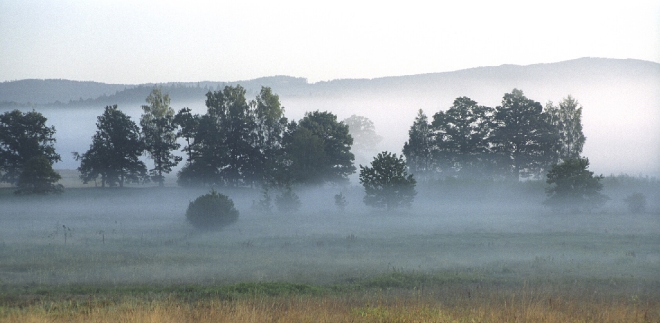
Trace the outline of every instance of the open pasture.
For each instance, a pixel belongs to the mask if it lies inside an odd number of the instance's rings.
[[[533,202],[533,192],[518,201],[502,203],[495,193],[487,194],[479,204],[459,202],[447,192],[432,203],[432,193],[420,193],[420,202],[409,210],[387,213],[362,207],[359,188],[345,188],[350,204],[345,212],[338,212],[332,201],[336,189],[300,191],[303,208],[295,214],[261,214],[250,209],[253,201],[260,199],[260,192],[247,189],[220,191],[233,198],[241,214],[237,223],[216,232],[197,232],[184,221],[187,203],[207,190],[172,188],[130,188],[121,190],[82,188],[68,190],[60,196],[14,196],[4,191],[0,195],[3,211],[0,232],[0,321],[46,320],[51,321],[205,321],[426,321],[448,322],[455,321],[657,321],[660,317],[660,221],[654,212],[632,216],[618,209],[588,214],[554,214]]]

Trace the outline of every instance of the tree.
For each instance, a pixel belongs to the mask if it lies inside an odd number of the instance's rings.
[[[284,137],[285,150],[284,161],[281,162],[281,171],[277,176],[276,186],[284,187],[293,183],[312,184],[320,185],[324,183],[325,179],[322,175],[326,170],[327,157],[324,147],[324,140],[313,133],[310,129],[298,127],[296,122],[292,122],[289,126],[290,131]]]
[[[199,126],[200,119],[200,115],[193,115],[190,108],[186,107],[180,110],[174,117],[172,121],[175,126],[179,129],[176,135],[177,138],[184,138],[186,141],[186,145],[182,150],[187,153],[188,157],[186,161],[187,163],[191,163],[194,157],[198,155],[196,148],[195,136]]]
[[[201,116],[192,115],[189,108],[183,109],[175,116],[175,123],[181,127],[180,134],[188,142],[184,150],[188,152],[188,161],[179,173],[177,182],[181,185],[251,185],[258,181],[259,164],[258,159],[258,151],[255,144],[257,135],[256,125],[253,112],[245,99],[245,89],[239,85],[235,86],[226,86],[223,90],[209,91],[206,95],[207,113]]]
[[[256,170],[256,177],[263,181],[265,184],[269,185],[275,182],[279,165],[278,162],[282,153],[283,142],[283,138],[288,122],[286,117],[284,117],[284,107],[281,106],[278,95],[274,94],[269,87],[262,87],[258,96],[250,104],[253,112],[255,123],[255,135],[254,148],[258,151],[255,168]]]
[[[211,138],[202,138],[201,142],[204,147],[204,153],[215,155],[212,166],[218,170],[219,179],[222,183],[234,186],[241,185],[251,185],[258,181],[259,155],[255,145],[257,131],[254,116],[245,98],[246,89],[238,85],[234,87],[228,85],[221,91],[207,93],[206,105],[208,109],[208,121],[215,123],[210,128],[218,132]]]
[[[289,128],[285,136],[284,159],[282,164],[288,171],[288,176],[295,182],[311,184],[320,184],[328,182],[335,183],[347,183],[349,175],[355,172],[355,168],[353,164],[354,156],[350,151],[353,140],[349,133],[348,126],[337,121],[337,117],[332,113],[315,111],[306,113],[304,118],[298,123],[293,122],[289,124]]]
[[[186,131],[193,136],[187,139],[188,143],[187,150],[189,154],[189,160],[185,166],[179,171],[178,175],[177,184],[183,186],[187,186],[223,184],[223,180],[219,170],[225,162],[224,137],[216,118],[208,113],[201,116],[191,116],[184,112],[183,117],[186,122],[190,122],[184,127],[189,127]]]
[[[363,160],[367,162],[374,154],[378,152],[377,146],[384,139],[376,133],[373,121],[363,116],[351,115],[350,117],[343,120],[342,122],[347,125],[349,129],[349,133],[353,139],[352,151],[358,161]]]
[[[483,177],[492,170],[492,161],[490,147],[490,140],[492,136],[494,125],[492,120],[494,111],[492,108],[481,106],[469,98],[461,97],[454,100],[453,106],[445,112],[441,111],[433,116],[432,128],[435,134],[435,161],[442,166],[442,170],[450,175],[454,174],[464,177],[478,176]]]
[[[63,189],[62,184],[55,184],[62,178],[57,172],[53,170],[51,163],[45,155],[39,155],[29,159],[24,166],[18,180],[17,185],[19,189],[16,192],[16,194],[36,194],[61,193]]]
[[[172,168],[180,162],[182,158],[173,154],[172,151],[176,150],[181,146],[176,142],[177,138],[175,131],[176,127],[174,120],[174,111],[170,106],[170,99],[168,94],[163,95],[160,88],[154,88],[146,100],[147,104],[142,106],[144,113],[141,117],[140,123],[144,140],[146,150],[154,161],[154,168],[149,171],[153,180],[160,186],[164,186],[164,174],[171,172]]]
[[[550,120],[549,122],[555,127],[558,134],[559,145],[558,158],[561,160],[580,157],[586,138],[583,133],[581,120],[582,112],[582,106],[570,95],[561,101],[558,107],[553,106],[552,102],[546,103],[546,113]]]
[[[502,100],[502,105],[496,108],[494,119],[496,126],[492,140],[495,152],[499,155],[500,168],[512,179],[518,180],[522,177],[539,176],[551,165],[557,161],[557,131],[548,121],[548,116],[543,113],[543,108],[540,103],[527,98],[521,90],[515,89],[510,93],[505,94]]]
[[[42,160],[38,162],[36,161],[44,157],[48,164],[47,168],[52,169],[52,165],[56,162],[61,160],[60,155],[55,152],[54,144],[56,141],[53,137],[55,133],[55,128],[46,126],[47,119],[40,113],[34,111],[25,113],[18,110],[14,110],[0,115],[0,182],[6,182],[13,185],[18,184],[22,173],[26,167],[32,168],[32,171],[38,171],[33,168],[40,165],[46,167]],[[40,183],[34,182],[28,185],[41,185],[47,183]],[[48,173],[49,169],[38,170]],[[23,185],[25,184],[28,177],[24,177]],[[35,180],[38,178],[46,179],[41,177],[31,178]]]
[[[79,169],[84,184],[101,176],[101,186],[122,186],[127,182],[133,182],[137,183],[147,180],[146,165],[139,159],[145,148],[143,143],[140,139],[139,127],[125,114],[118,109],[117,105],[105,107],[104,113],[98,117],[97,126],[97,131],[92,138],[92,143],[89,150],[83,154],[74,153],[74,157],[81,162]]]
[[[589,164],[589,160],[586,158],[576,158],[566,159],[562,163],[553,165],[551,169],[548,173],[546,183],[552,186],[545,190],[548,197],[543,204],[550,206],[554,209],[559,210],[564,210],[571,209],[576,210],[583,209],[590,209],[602,205],[608,198],[600,193],[604,185],[600,181],[604,176],[594,176],[592,172],[588,170]]]
[[[409,131],[409,139],[404,145],[403,150],[410,172],[421,178],[427,179],[431,177],[434,170],[433,153],[434,148],[433,143],[433,133],[427,117],[421,109],[420,109],[416,118]]]
[[[408,175],[406,164],[402,156],[398,157],[394,154],[387,152],[382,152],[377,155],[372,162],[370,167],[360,165],[360,183],[365,187],[365,192],[364,203],[374,207],[390,209],[411,205],[416,194],[415,188],[416,182],[412,175]]]

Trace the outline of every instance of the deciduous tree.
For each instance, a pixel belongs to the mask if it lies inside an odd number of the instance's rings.
[[[150,156],[154,162],[154,168],[150,169],[151,178],[161,186],[164,186],[164,174],[171,172],[172,167],[176,166],[182,159],[180,156],[176,156],[172,152],[178,149],[181,145],[177,143],[176,126],[174,122],[174,111],[170,106],[170,99],[168,94],[162,94],[161,88],[155,88],[145,101],[149,104],[141,106],[144,113],[141,117],[140,123],[146,149]]]
[[[416,182],[412,175],[408,175],[406,163],[402,156],[398,158],[395,153],[383,152],[377,155],[372,162],[370,167],[360,165],[360,182],[365,189],[364,203],[370,206],[381,208],[391,209],[411,205],[416,194],[415,188]]]
[[[255,124],[254,147],[257,151],[255,165],[255,170],[256,176],[267,185],[273,184],[277,175],[279,165],[278,162],[283,152],[283,137],[288,123],[287,119],[284,115],[284,107],[281,106],[278,95],[273,93],[270,87],[262,87],[258,96],[250,104]]]
[[[53,164],[61,159],[59,154],[55,152],[54,144],[56,141],[54,137],[55,132],[55,128],[46,126],[47,119],[40,113],[33,111],[25,113],[18,110],[14,110],[0,114],[0,182],[5,182],[15,185],[19,182],[20,175],[29,163],[33,163],[30,168],[38,166],[45,166],[41,159],[42,155],[47,161],[51,170]],[[41,161],[36,164],[34,164],[38,158]],[[39,185],[44,183],[33,183]]]
[[[325,179],[323,173],[327,172],[327,157],[324,145],[324,140],[307,128],[298,127],[296,122],[292,122],[289,126],[289,131],[284,138],[285,150],[282,163],[280,161],[280,173],[276,175],[277,181],[276,186],[284,187],[292,183],[311,184],[319,185],[324,183]]]
[[[546,191],[548,197],[543,203],[557,210],[570,210],[591,209],[601,205],[609,199],[604,195],[600,193],[603,187],[601,181],[604,176],[594,176],[592,171],[588,170],[589,164],[589,160],[586,158],[576,158],[566,159],[562,163],[553,165],[547,176],[547,184],[552,185]]]
[[[294,182],[310,183],[319,184],[328,182],[333,183],[347,183],[349,175],[355,172],[355,168],[353,164],[354,156],[350,151],[353,140],[349,132],[348,126],[343,123],[337,121],[337,117],[333,113],[316,111],[306,113],[305,117],[298,123],[291,123],[286,138],[284,165],[288,165]]]
[[[453,105],[446,112],[440,111],[433,116],[432,128],[435,135],[435,159],[444,173],[451,176],[472,177],[486,177],[492,170],[493,163],[490,146],[490,142],[494,128],[493,119],[494,109],[479,105],[468,97],[461,97],[454,100]]]
[[[432,130],[427,117],[420,108],[414,122],[409,131],[409,140],[404,144],[403,151],[403,155],[405,155],[408,167],[411,173],[416,175],[419,178],[427,179],[433,176],[434,168],[434,139]]]
[[[368,118],[363,116],[353,115],[341,121],[349,127],[349,132],[353,140],[352,151],[356,158],[356,162],[361,161],[368,162],[378,151],[378,145],[382,140],[384,138],[376,133],[374,123]]]
[[[557,132],[549,122],[548,116],[543,113],[543,108],[541,104],[525,97],[521,90],[515,89],[510,93],[505,94],[502,100],[502,104],[496,108],[494,119],[496,126],[492,140],[495,152],[499,155],[500,167],[508,177],[518,181],[521,177],[539,176],[557,160]]]
[[[105,107],[104,113],[98,117],[97,126],[97,131],[93,137],[89,150],[83,154],[74,153],[75,158],[82,163],[78,168],[81,174],[80,176],[84,183],[94,180],[100,176],[102,188],[107,185],[124,187],[124,183],[138,183],[147,180],[147,174],[146,166],[139,158],[146,148],[140,137],[139,127],[128,116],[118,109],[117,105]]]
[[[18,189],[15,193],[20,194],[37,194],[58,193],[62,192],[63,188],[62,184],[55,184],[62,178],[57,172],[53,170],[51,163],[45,155],[39,155],[29,159],[25,164],[18,179],[17,185]]]
[[[555,127],[558,134],[558,158],[561,160],[580,157],[586,138],[582,130],[581,115],[582,117],[582,108],[576,99],[569,95],[560,102],[558,107],[553,106],[552,102],[546,103],[546,113],[548,116],[551,124]]]

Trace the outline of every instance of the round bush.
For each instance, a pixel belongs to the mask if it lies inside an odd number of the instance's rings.
[[[186,214],[187,219],[194,227],[201,229],[217,229],[235,222],[238,218],[239,213],[231,199],[224,195],[212,190],[210,193],[200,196],[189,204]]]

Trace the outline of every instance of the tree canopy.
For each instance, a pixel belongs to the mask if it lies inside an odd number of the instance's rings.
[[[24,169],[30,160],[43,156],[51,167],[53,163],[61,160],[60,155],[55,152],[54,145],[56,141],[54,137],[55,132],[55,128],[46,126],[47,119],[40,113],[35,111],[24,113],[18,110],[14,110],[0,114],[0,182],[6,182],[16,186]]]
[[[522,177],[539,176],[556,161],[556,131],[549,122],[549,118],[545,115],[541,104],[525,97],[521,90],[515,89],[510,93],[506,93],[502,100],[502,104],[495,109],[494,121],[496,125],[493,137],[494,150],[502,157],[501,169],[510,177],[516,180]]]
[[[493,161],[488,157],[491,153],[491,142],[495,126],[493,122],[494,109],[479,105],[469,97],[461,97],[454,100],[453,105],[446,112],[440,111],[433,116],[432,128],[435,134],[435,142],[436,147],[434,154],[444,173],[451,176],[470,177],[478,177],[485,176],[485,173],[493,171],[492,167]]]
[[[337,116],[329,112],[314,111],[306,113],[304,118],[297,123],[293,122],[289,123],[288,129],[283,138],[284,146],[284,154],[281,164],[285,174],[281,177],[285,179],[286,183],[318,184],[329,183],[347,183],[349,175],[355,172],[355,168],[353,164],[354,156],[350,151],[353,140],[349,132],[348,126],[341,122],[337,122]]]
[[[364,203],[373,207],[390,209],[402,207],[409,207],[412,203],[416,194],[415,188],[416,182],[412,175],[408,175],[406,163],[402,156],[397,158],[396,154],[386,152],[381,152],[372,160],[371,167],[360,165],[360,183],[364,186],[365,192]]]
[[[543,203],[557,210],[577,210],[584,209],[588,210],[600,206],[607,201],[607,197],[599,192],[604,188],[601,182],[604,176],[594,176],[592,171],[588,171],[589,163],[588,158],[574,158],[566,159],[562,163],[553,165],[547,176],[547,184],[551,185],[546,191],[548,197]]]
[[[434,160],[433,156],[435,148],[434,145],[433,132],[429,123],[428,118],[420,108],[414,122],[409,131],[409,139],[404,145],[403,150],[403,154],[406,158],[408,167],[411,172],[419,177],[426,179],[432,176],[434,171]]]
[[[245,96],[246,90],[238,84],[237,86],[226,86],[223,90],[213,91],[206,94],[207,113],[201,116],[192,114],[190,109],[184,108],[176,114],[173,122],[179,126],[179,135],[185,139],[187,144],[184,149],[188,154],[187,162],[180,172],[178,182],[182,185],[200,185],[211,184],[237,186],[252,186],[273,180],[282,147],[282,137],[286,129],[287,121],[277,95],[273,94],[270,88],[264,87],[255,99],[248,102]]]
[[[354,140],[353,148],[361,150],[372,150],[374,146],[375,146],[381,142],[383,138],[376,133],[374,123],[367,117],[355,115],[351,115],[350,117],[341,121],[349,127],[349,132]]]
[[[59,154],[55,153],[54,142],[55,128],[46,126],[47,119],[40,113],[33,111],[25,113],[18,110],[14,110],[0,115],[0,182],[6,182],[18,187],[17,194],[29,194],[34,193],[41,194],[61,192],[63,186],[56,184],[60,179],[60,175],[52,169],[53,164],[61,159]]]
[[[555,107],[551,101],[546,104],[546,112],[549,118],[550,122],[556,129],[558,136],[558,158],[561,160],[580,157],[586,138],[582,130],[581,115],[582,117],[582,108],[576,99],[569,95],[559,103],[559,107]]]
[[[80,176],[84,183],[96,180],[100,175],[102,187],[109,186],[116,186],[123,187],[125,183],[138,183],[147,180],[146,166],[139,158],[145,150],[144,144],[140,137],[139,127],[128,116],[118,109],[117,105],[105,107],[104,113],[98,117],[97,126],[97,131],[93,137],[89,150],[83,154],[74,153],[75,158],[82,163],[78,168],[81,174]]]
[[[152,180],[158,183],[160,187],[164,186],[164,174],[171,172],[172,168],[180,162],[182,158],[173,154],[172,151],[178,150],[181,145],[177,143],[176,124],[174,121],[174,111],[170,106],[170,99],[168,95],[162,93],[160,88],[155,88],[146,99],[148,105],[143,105],[142,108],[144,113],[141,117],[140,124],[142,128],[142,134],[146,150],[154,162],[154,168],[149,170]]]

